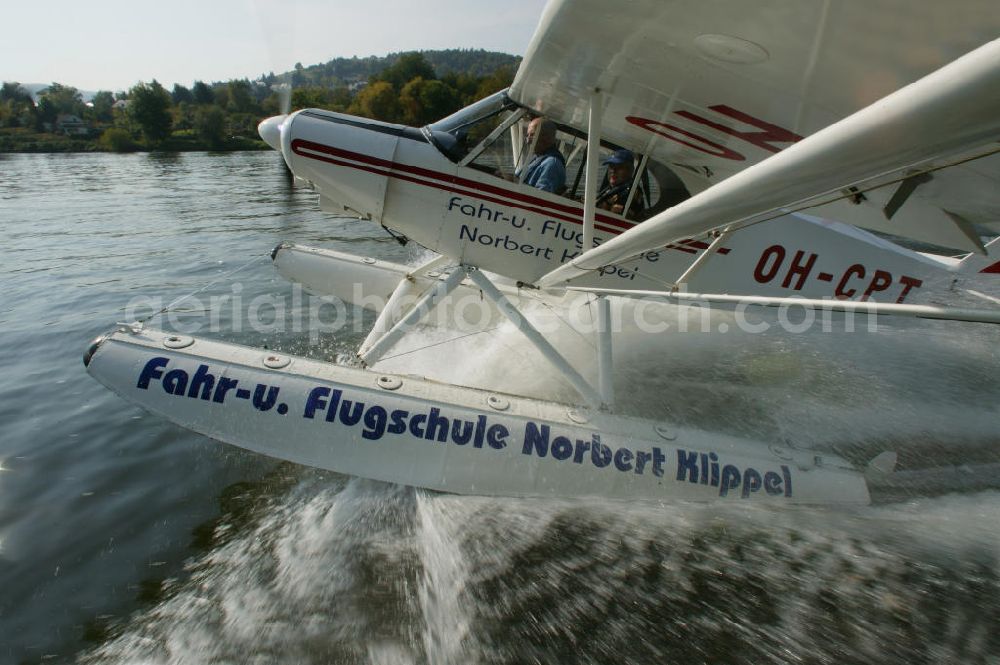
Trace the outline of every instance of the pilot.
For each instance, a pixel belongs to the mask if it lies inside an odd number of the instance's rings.
[[[561,195],[565,187],[566,172],[565,167],[565,159],[556,146],[556,134],[557,126],[552,120],[536,117],[529,124],[527,132],[527,140],[529,144],[534,140],[534,155],[527,165],[523,182],[533,187]],[[519,171],[516,175],[521,176]]]
[[[607,175],[607,186],[598,193],[596,204],[599,208],[620,214],[624,214],[624,208],[633,184],[634,174],[634,156],[632,152],[626,149],[619,149],[602,162],[608,166]],[[626,218],[636,220],[642,211],[641,192],[637,192]]]
[[[608,185],[597,194],[597,207],[624,215],[625,204],[628,200],[628,195],[632,188],[632,182],[635,176],[635,157],[630,150],[621,149],[615,151],[611,156],[603,161],[608,167]],[[632,199],[632,204],[625,216],[633,220],[638,220],[642,210],[642,189]]]

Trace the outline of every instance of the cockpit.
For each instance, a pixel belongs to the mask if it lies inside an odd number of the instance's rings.
[[[490,96],[422,129],[428,140],[452,162],[512,182],[524,183],[528,165],[535,152],[537,136],[531,137],[528,127],[535,114],[511,100],[505,90]],[[598,207],[620,214],[635,221],[641,221],[690,197],[689,192],[682,181],[671,169],[646,155],[634,154],[613,143],[602,140],[599,148],[602,178],[598,198]],[[586,159],[588,144],[586,133],[556,122],[556,147],[565,163],[565,185],[555,194],[578,202],[583,199]],[[613,164],[631,161],[631,171],[627,186],[613,183]]]

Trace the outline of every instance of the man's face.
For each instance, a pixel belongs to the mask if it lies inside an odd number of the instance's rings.
[[[608,168],[608,177],[610,185],[614,186],[626,182],[631,178],[633,169],[632,165],[628,163],[622,163],[620,164],[610,164]]]
[[[527,133],[527,140],[530,145],[537,138],[534,149],[534,154],[540,154],[545,152],[552,144],[551,140],[541,132],[542,118],[535,118],[529,123]]]

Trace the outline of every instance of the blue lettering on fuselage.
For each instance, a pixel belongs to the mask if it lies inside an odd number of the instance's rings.
[[[515,228],[524,228],[526,224],[525,216],[511,213],[507,209],[492,207],[483,202],[475,203],[466,202],[461,196],[453,196],[449,201],[447,211],[454,210],[467,217],[497,223],[509,224]]]

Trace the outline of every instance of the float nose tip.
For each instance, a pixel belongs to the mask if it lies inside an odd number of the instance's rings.
[[[281,130],[287,115],[280,115],[270,117],[262,121],[258,126],[258,133],[265,142],[275,150],[281,151]]]
[[[84,354],[83,361],[85,367],[88,367],[94,355],[107,338],[107,335],[101,335],[93,340]]]

